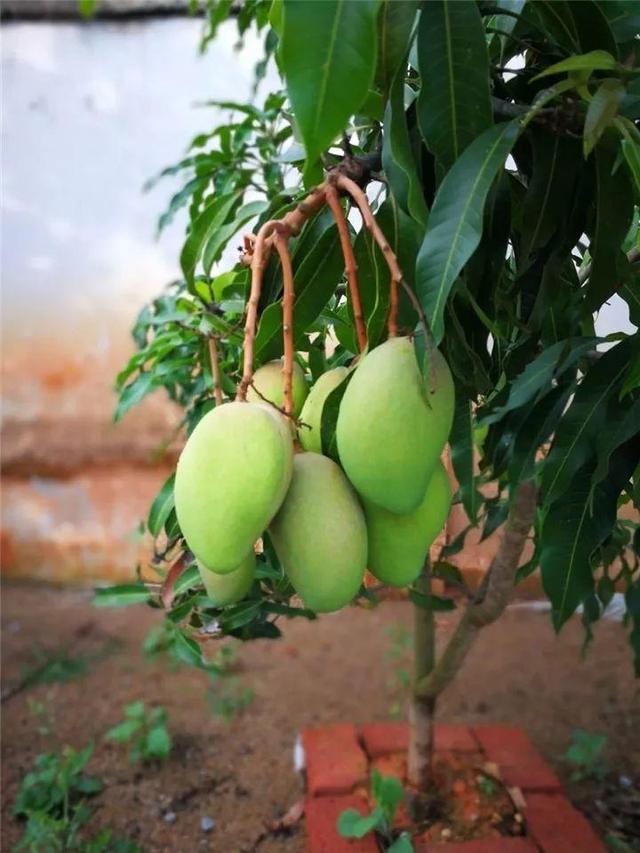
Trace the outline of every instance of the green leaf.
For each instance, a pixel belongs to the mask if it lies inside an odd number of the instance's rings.
[[[226,221],[228,216],[241,197],[243,191],[239,190],[227,195],[221,195],[213,199],[195,219],[182,249],[180,257],[180,265],[187,283],[192,287],[196,267],[207,244]]]
[[[419,7],[417,0],[381,0],[378,16],[378,57],[375,77],[377,86],[381,89],[384,97],[388,96],[394,78],[403,77],[406,66],[407,49]]]
[[[616,58],[606,51],[600,50],[594,50],[587,53],[572,56],[548,67],[543,71],[531,79],[533,81],[547,76],[578,71],[585,71],[590,73],[598,70],[603,71],[614,70],[619,66]]]
[[[580,153],[577,140],[563,138],[533,127],[530,136],[533,150],[533,172],[522,208],[521,245],[518,252],[518,267],[520,276],[529,267],[530,259],[542,246],[546,246],[564,228],[574,196],[574,186],[577,173],[580,167]]]
[[[203,270],[209,276],[213,262],[218,261],[224,248],[230,239],[248,222],[258,216],[267,209],[268,203],[264,201],[253,201],[242,206],[235,215],[232,221],[217,228],[207,241],[203,251]]]
[[[552,379],[557,379],[586,353],[595,349],[598,338],[571,338],[551,345],[538,356],[527,364],[523,371],[510,383],[508,399],[504,404],[487,415],[480,418],[482,425],[489,425],[500,421],[507,413],[523,406],[545,389],[551,390]]]
[[[144,749],[149,757],[164,759],[170,754],[171,748],[171,738],[167,730],[164,725],[159,725],[150,729],[147,733],[145,740],[145,745]]]
[[[342,382],[331,391],[325,400],[321,415],[321,435],[322,449],[324,454],[335,461],[339,464],[339,458],[336,437],[336,428],[340,405],[344,394],[354,372],[350,372],[342,381]]]
[[[129,719],[122,722],[107,731],[104,738],[119,743],[128,743],[140,728],[141,722],[133,719]]]
[[[122,607],[145,602],[150,601],[150,593],[144,584],[139,583],[118,585],[96,590],[93,602],[94,606],[101,607]]]
[[[97,0],[77,0],[78,10],[80,15],[84,20],[88,20],[92,18],[95,14],[97,5]]]
[[[624,169],[618,168],[614,173],[615,152],[599,146],[595,153],[597,186],[595,227],[590,248],[592,259],[592,265],[587,282],[584,307],[585,311],[591,313],[597,310],[618,288],[624,281],[629,265],[625,254],[621,248],[634,214],[634,206],[631,185]]]
[[[167,519],[174,507],[174,489],[175,473],[172,473],[163,485],[153,501],[149,511],[147,522],[147,527],[154,538],[160,535]]]
[[[482,499],[475,486],[474,463],[473,420],[472,416],[471,403],[465,398],[457,397],[453,423],[449,439],[451,450],[451,460],[456,477],[458,481],[460,495],[466,514],[474,526],[477,522],[477,512]]]
[[[618,79],[605,79],[594,94],[588,106],[583,133],[584,157],[588,156],[596,145],[604,132],[610,125],[617,114],[625,92],[624,85]]]
[[[418,66],[422,84],[417,103],[418,122],[427,146],[444,169],[450,168],[470,143],[492,124],[492,112],[490,99],[488,54],[482,20],[476,3],[471,0],[430,0],[422,6],[418,35]]]
[[[416,288],[437,344],[441,341],[444,331],[444,311],[448,296],[457,277],[479,244],[482,234],[484,205],[490,188],[517,138],[519,127],[516,121],[489,128],[467,148],[445,177],[437,193],[429,219],[428,228],[418,256],[416,271]]]
[[[174,595],[176,596],[193,588],[202,584],[197,565],[192,565],[181,573],[174,586]]]
[[[571,404],[559,423],[549,454],[544,461],[541,484],[545,505],[549,506],[566,491],[577,473],[594,454],[602,433],[607,427],[608,402],[615,399],[634,350],[640,345],[640,341],[628,338],[605,353],[591,366],[578,387]]]
[[[414,847],[410,837],[407,832],[403,832],[387,849],[387,853],[414,853]]]
[[[360,0],[354,3],[349,0],[326,0],[310,3],[305,0],[284,0],[284,24],[280,55],[288,93],[310,163],[315,161],[347,124],[350,117],[357,112],[373,81],[377,52],[377,32],[376,19],[380,0]]]
[[[337,823],[337,829],[339,834],[344,837],[351,838],[362,838],[381,824],[382,815],[379,809],[376,809],[368,815],[361,815],[356,809],[350,808],[342,812],[339,817]]]
[[[551,506],[543,521],[540,537],[540,562],[543,585],[552,605],[552,620],[557,631],[594,589],[594,581],[590,556],[609,534],[616,520],[618,497],[638,462],[638,452],[623,445],[612,455],[609,475],[594,487],[591,482],[593,468],[586,467],[577,472],[560,499]]]
[[[640,195],[640,145],[634,139],[626,138],[621,141],[621,146],[624,157],[632,177],[636,189],[636,193]]]
[[[416,168],[416,163],[411,146],[404,105],[404,74],[398,74],[393,83],[385,113],[382,158],[383,168],[388,178],[391,190],[400,207],[417,222],[424,227],[427,223],[428,210]]]
[[[454,610],[456,606],[455,602],[451,599],[446,598],[431,594],[429,595],[419,592],[412,588],[409,591],[409,597],[413,604],[425,610],[431,610],[435,612],[446,612]]]
[[[117,406],[114,415],[114,421],[118,423],[130,409],[140,403],[143,398],[158,387],[158,383],[152,372],[145,372],[139,374],[135,379],[120,392]]]
[[[567,401],[571,392],[572,385],[565,384],[557,388],[550,390],[528,413],[525,422],[519,429],[512,444],[512,451],[508,471],[510,483],[514,487],[519,483],[532,478],[534,474],[536,454],[554,431],[566,406]]]
[[[609,428],[600,435],[597,445],[597,453],[598,463],[593,475],[592,482],[597,483],[607,476],[611,455],[614,450],[640,432],[640,395],[633,400],[614,401],[615,416],[609,418]]]
[[[186,635],[183,631],[177,630],[174,636],[175,637],[173,647],[175,654],[180,661],[190,666],[202,669],[206,669],[207,665],[203,658],[201,648],[196,641]]]

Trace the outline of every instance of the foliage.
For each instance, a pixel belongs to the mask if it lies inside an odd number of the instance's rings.
[[[137,701],[124,707],[124,720],[106,733],[105,739],[122,744],[130,744],[129,756],[131,763],[146,762],[157,760],[164,760],[168,758],[172,747],[171,737],[167,729],[167,714],[164,708],[157,707],[147,710],[143,701]]]
[[[575,730],[571,737],[571,743],[564,755],[564,760],[574,768],[571,777],[571,781],[580,781],[587,778],[601,779],[605,770],[603,756],[607,743],[607,736],[588,732],[581,730]]]
[[[34,853],[53,853],[67,851],[82,853],[137,853],[139,848],[130,842],[113,838],[110,830],[104,830],[92,839],[82,839],[82,832],[92,813],[86,802],[87,798],[94,796],[102,790],[102,784],[98,778],[84,772],[92,754],[92,744],[79,751],[67,745],[58,752],[45,753],[37,756],[32,770],[25,776],[20,785],[13,810],[14,815],[26,821],[25,831],[15,850],[28,850]]]
[[[407,833],[403,833],[394,839],[393,824],[396,812],[404,796],[403,786],[396,777],[384,777],[378,771],[374,769],[371,780],[373,797],[375,804],[374,808],[368,815],[362,815],[356,809],[350,808],[341,813],[337,822],[338,833],[344,837],[360,839],[373,831],[384,839],[386,850],[395,853],[412,853],[414,848]]]
[[[310,4],[300,0],[254,0],[243,4],[235,21],[241,38],[252,25],[266,36],[259,78],[271,56],[284,80],[284,90],[268,94],[260,104],[222,104],[228,118],[194,138],[185,158],[164,173],[182,176],[183,184],[159,224],[185,208],[189,221],[181,258],[183,277],[141,310],[133,330],[137,350],[118,378],[118,418],[159,387],[182,407],[187,433],[214,404],[209,341],[218,344],[223,398],[231,399],[242,369],[242,328],[250,275],[242,261],[224,272],[217,267],[222,251],[247,230],[291,209],[326,169],[365,163],[373,210],[453,372],[458,400],[450,451],[470,526],[443,550],[439,565],[463,547],[467,530],[480,525],[484,538],[504,523],[518,485],[533,478],[539,487],[534,556],[518,577],[540,567],[556,630],[582,605],[588,637],[617,584],[625,591],[628,613],[626,625],[640,673],[640,572],[638,523],[617,517],[621,507],[640,507],[640,338],[624,323],[601,339],[593,321],[612,298],[636,327],[640,319],[640,170],[638,18],[634,3],[458,0]],[[181,658],[206,667],[196,642],[201,636],[278,637],[280,616],[314,616],[291,603],[292,591],[266,537],[255,586],[243,602],[224,609],[212,608],[192,571],[176,519],[169,481],[152,507],[146,526],[156,541],[155,566],[161,582],[183,557],[189,580],[176,589],[166,617],[179,627]],[[328,368],[350,362],[357,352],[353,313],[345,295],[344,264],[333,219],[326,210],[313,217],[291,242],[295,278],[294,339],[300,362],[312,381]],[[366,229],[354,218],[351,228],[367,331],[372,347],[384,338],[389,299],[387,270]],[[281,272],[273,256],[266,266],[255,349],[255,366],[282,355]],[[99,594],[101,603],[159,602],[153,590],[142,582]],[[423,330],[404,291],[400,299],[399,331],[414,334],[419,353],[425,349]],[[208,0],[203,47],[230,13],[230,0]],[[338,394],[322,428],[324,447],[331,448]],[[449,607],[448,600],[414,595],[414,600],[431,609]],[[310,45],[309,32],[330,34]]]

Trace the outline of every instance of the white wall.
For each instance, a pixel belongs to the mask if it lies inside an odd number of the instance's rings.
[[[128,349],[128,328],[140,304],[178,274],[177,258],[186,220],[183,213],[157,243],[154,238],[156,219],[177,184],[169,178],[148,194],[140,192],[146,179],[181,157],[192,135],[215,125],[219,111],[194,107],[194,102],[214,98],[248,100],[259,44],[249,36],[244,51],[235,51],[236,25],[225,25],[218,40],[203,57],[197,52],[202,21],[188,18],[168,18],[119,23],[19,23],[3,25],[2,52],[3,125],[2,134],[2,318],[5,415],[31,419],[55,406],[71,417],[78,406],[78,391],[81,385],[102,419],[110,414],[112,376]]]

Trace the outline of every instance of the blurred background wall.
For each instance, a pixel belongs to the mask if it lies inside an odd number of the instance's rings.
[[[144,181],[180,158],[192,136],[216,124],[218,110],[194,107],[194,102],[215,98],[249,100],[258,46],[249,36],[242,51],[236,51],[236,26],[227,26],[205,56],[197,51],[203,20],[182,16],[115,17],[90,21],[46,19],[47,3],[4,4],[37,20],[6,19],[2,27],[2,566],[3,574],[79,580],[100,577],[129,577],[141,547],[134,530],[170,465],[155,462],[154,451],[170,432],[177,414],[160,393],[115,426],[111,423],[114,377],[132,350],[128,331],[141,304],[179,274],[177,259],[186,221],[183,214],[155,241],[156,222],[176,185],[168,178],[147,194],[142,192]],[[65,12],[64,3],[47,5],[55,13]],[[129,16],[138,4],[131,0],[123,6]],[[75,1],[66,12],[75,14]]]

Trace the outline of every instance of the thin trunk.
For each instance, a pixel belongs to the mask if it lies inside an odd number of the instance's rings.
[[[431,778],[436,697],[420,697],[413,691],[409,712],[410,738],[408,761],[408,780],[411,786],[419,791],[424,792],[430,787]],[[414,685],[418,684],[431,673],[435,663],[435,620],[433,610],[414,605]],[[416,584],[417,590],[426,595],[431,595],[430,561],[427,555],[422,573]]]

